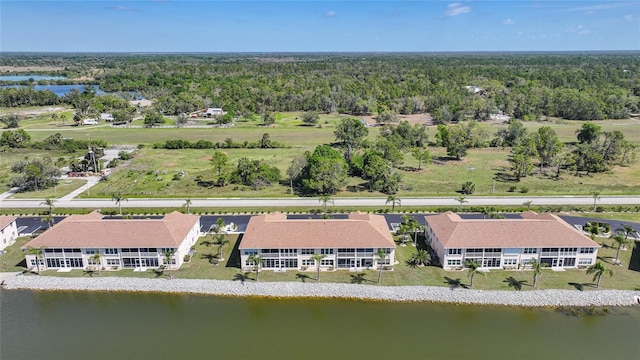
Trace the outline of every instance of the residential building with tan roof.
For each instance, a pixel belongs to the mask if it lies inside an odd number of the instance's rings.
[[[252,254],[259,255],[262,260],[258,268],[278,271],[316,269],[316,263],[311,257],[315,254],[325,255],[320,264],[322,270],[346,269],[355,270],[374,268],[381,266],[393,266],[395,259],[395,243],[383,216],[357,212],[349,214],[348,219],[288,219],[286,214],[276,212],[251,218],[239,246],[242,270],[253,270],[255,264],[248,259]],[[376,255],[379,249],[383,249],[386,255],[383,260]]]
[[[13,244],[18,236],[16,221],[17,217],[15,216],[0,216],[0,250],[2,250],[9,246]]]
[[[94,212],[84,215],[70,215],[57,224],[23,246],[23,249],[36,248],[43,250],[39,260],[41,269],[56,269],[93,268],[98,267],[108,270],[118,270],[124,268],[144,269],[148,267],[155,268],[162,266],[177,270],[182,265],[184,257],[195,243],[200,235],[200,216],[173,212],[160,219],[108,219],[98,212]],[[36,267],[36,255],[28,254],[25,259],[29,267]],[[169,262],[164,254],[173,253]],[[95,253],[100,254],[100,260],[95,259]]]
[[[474,260],[479,262],[483,268],[494,269],[517,269],[524,268],[535,259],[552,268],[572,268],[587,267],[595,263],[599,245],[554,214],[540,214],[529,211],[522,214],[520,219],[463,219],[457,214],[450,212],[437,215],[426,216],[425,236],[427,241],[434,250],[445,270],[463,269],[466,260]]]

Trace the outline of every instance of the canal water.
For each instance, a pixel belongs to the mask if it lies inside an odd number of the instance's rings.
[[[575,317],[551,309],[531,309],[415,303],[388,303],[342,300],[307,300],[244,298],[227,298],[191,295],[94,292],[37,292],[22,290],[1,290],[0,295],[0,359],[334,359],[626,359],[638,359],[640,352],[640,308],[610,308],[610,313],[605,315]]]

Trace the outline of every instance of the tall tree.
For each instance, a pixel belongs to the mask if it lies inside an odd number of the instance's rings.
[[[318,199],[320,204],[322,204],[323,208],[323,212],[326,213],[327,211],[327,207],[328,203],[334,204],[334,202],[333,198],[327,195],[321,195]]]
[[[368,135],[368,129],[363,122],[358,119],[352,118],[348,118],[342,120],[337,126],[334,134],[337,140],[347,147],[346,161],[348,162],[354,149],[358,147],[362,139]]]
[[[319,115],[318,113],[314,111],[309,111],[311,112],[306,112],[302,114],[302,120],[303,124],[310,126],[312,126],[318,124],[319,120]]]
[[[382,271],[384,267],[384,263],[385,263],[388,256],[387,251],[386,253],[385,249],[379,248],[375,255],[378,259],[378,267],[379,269],[377,283],[380,284],[381,282],[381,277]]]
[[[385,204],[391,204],[392,206],[392,210],[390,211],[394,212],[395,208],[396,205],[401,206],[401,199],[399,198],[395,195],[388,195]]]
[[[597,142],[602,132],[601,127],[591,122],[588,122],[583,124],[579,130],[576,130],[577,138],[580,143],[592,143]]]
[[[100,252],[96,250],[95,250],[93,254],[90,258],[95,264],[97,264],[99,275],[101,275],[102,261],[102,256]]]
[[[605,275],[613,276],[614,272],[601,262],[599,261],[589,267],[586,272],[588,275],[593,274],[594,276],[592,281],[596,281],[597,279],[597,287],[599,290],[600,286],[601,278],[604,274]]]
[[[49,210],[48,214],[51,215],[53,215],[53,211],[55,200],[50,198],[46,198],[43,202],[39,203],[42,205],[48,206]]]
[[[171,266],[174,259],[175,251],[174,249],[164,249],[162,253],[164,257],[164,262],[167,267],[167,269],[169,273],[169,278],[171,279],[173,278],[173,274],[171,271]]]
[[[464,203],[468,203],[465,196],[459,196],[459,197],[455,199],[458,203],[459,201],[459,210],[461,213],[462,207],[462,206]]]
[[[188,199],[185,199],[185,205],[184,205],[186,208],[187,214],[190,214],[190,207],[192,203],[192,200],[190,198],[186,198]]]
[[[40,260],[42,256],[43,250],[43,248],[40,248],[30,247],[27,249],[27,253],[35,256],[35,262],[37,269],[37,274],[40,275]]]
[[[53,165],[51,158],[47,157],[43,157],[41,160],[37,159],[32,160],[28,159],[20,160],[11,167],[12,172],[18,174],[11,179],[11,186],[20,188],[25,191],[30,191],[46,189],[55,186],[59,182],[60,170]]]
[[[317,275],[317,279],[316,279],[319,283],[320,279],[320,267],[322,259],[323,259],[327,256],[324,254],[314,253],[311,257],[311,259],[313,259],[316,265]]]
[[[253,263],[254,269],[256,276],[256,281],[260,280],[259,279],[259,272],[261,264],[262,259],[260,255],[256,254],[251,254],[247,259],[248,263]]]
[[[531,267],[533,271],[533,287],[536,287],[537,283],[538,276],[541,275],[543,267],[547,265],[545,263],[541,263],[538,259],[534,259],[528,263]]]
[[[289,179],[290,183],[290,194],[293,195],[294,191],[293,187],[294,183],[298,183],[303,175],[308,163],[307,162],[307,158],[304,156],[299,156],[294,158],[291,163],[287,170],[287,175]]]
[[[628,238],[624,236],[624,234],[619,232],[615,232],[608,238],[611,239],[616,245],[617,250],[616,255],[616,257],[614,261],[615,264],[620,264],[619,258],[620,252],[622,248],[626,248],[629,245],[634,245],[635,241]]]
[[[593,212],[596,212],[597,202],[600,198],[600,191],[592,191],[591,194],[593,198],[594,203],[593,204]]]
[[[430,152],[426,149],[418,148],[414,148],[411,153],[412,153],[413,157],[418,161],[418,165],[417,169],[419,170],[421,169],[421,165],[424,161],[425,164],[431,160],[431,156]]]
[[[117,192],[112,194],[112,201],[114,201],[117,206],[118,206],[120,215],[121,216],[123,215],[122,208],[122,201],[128,201],[128,197],[127,199],[121,192]]]
[[[542,171],[543,167],[551,165],[553,159],[562,149],[563,144],[560,141],[555,131],[549,126],[541,126],[532,136],[535,143],[537,152],[540,159],[540,170]]]
[[[227,154],[221,151],[216,150],[212,155],[212,157],[210,161],[217,173],[216,185],[223,186],[227,185],[229,178],[229,173],[230,167],[229,160]]]
[[[213,243],[218,247],[218,252],[217,257],[219,262],[224,260],[222,252],[223,247],[227,244],[229,244],[229,240],[227,239],[226,235],[222,234],[219,234],[215,235]]]
[[[313,153],[308,155],[307,160],[307,166],[305,170],[305,174],[302,179],[302,184],[306,191],[317,194],[326,195],[330,195],[335,193],[347,183],[347,175],[348,167],[342,155],[337,151],[326,145],[321,145],[315,148]]]
[[[470,287],[473,288],[474,282],[474,278],[476,274],[481,273],[479,274],[484,274],[484,273],[480,271],[481,263],[475,260],[469,260],[469,259],[465,261],[465,265],[468,269],[468,271],[470,278]]]

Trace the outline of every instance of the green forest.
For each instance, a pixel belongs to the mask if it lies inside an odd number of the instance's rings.
[[[238,117],[269,112],[310,111],[356,115],[431,113],[436,123],[447,123],[469,118],[481,121],[498,112],[523,120],[539,120],[545,116],[576,120],[621,119],[640,110],[640,56],[635,53],[605,54],[601,53],[545,54],[490,54],[316,54],[142,55],[106,55],[76,54],[64,55],[2,54],[0,61],[7,66],[50,66],[53,70],[48,74],[68,76],[66,80],[38,82],[60,84],[77,83],[98,85],[105,92],[139,95],[153,100],[157,109],[166,115],[176,115],[210,107],[221,107]],[[78,91],[59,99],[47,91],[38,91],[28,88],[0,90],[0,106],[49,105],[64,103],[75,105],[82,94]],[[34,85],[35,81],[23,81],[21,85]]]

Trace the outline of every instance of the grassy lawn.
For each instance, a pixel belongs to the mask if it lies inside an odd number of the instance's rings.
[[[215,279],[222,280],[255,281],[255,272],[243,274],[239,268],[239,253],[237,249],[238,236],[229,236],[230,243],[223,248],[223,260],[217,265],[212,265],[209,260],[216,257],[218,248],[214,245],[206,246],[211,237],[200,238],[196,246],[196,252],[191,261],[182,265],[181,269],[172,271],[173,278]],[[381,285],[391,286],[406,285],[469,287],[470,281],[467,271],[444,271],[441,267],[430,266],[414,269],[406,265],[406,261],[416,248],[410,245],[396,247],[396,264],[393,271],[383,271]],[[613,277],[602,278],[601,289],[640,289],[640,248],[622,251],[620,258],[624,266],[616,266],[611,264],[616,252],[615,248],[610,248],[610,239],[596,239],[605,246],[599,251],[599,256],[615,273]],[[592,276],[586,274],[585,270],[570,269],[565,271],[553,271],[546,268],[538,278],[537,289],[563,289],[570,290],[577,289],[590,290],[596,288],[592,284]],[[515,290],[510,284],[520,283],[522,291],[532,290],[532,271],[516,271],[492,270],[484,275],[475,275],[474,288],[488,290]],[[376,284],[378,274],[376,270],[365,271],[361,275],[347,271],[322,271],[320,282]],[[306,272],[290,271],[279,273],[264,270],[260,272],[259,281],[269,282],[292,281],[316,282],[316,272],[314,267],[310,267]],[[21,237],[0,259],[6,263],[6,271],[24,271],[23,252],[18,248],[29,239]],[[131,269],[116,271],[103,271],[102,276],[133,277],[154,278],[159,277],[168,278],[168,272],[154,271],[150,269],[143,273],[135,272]],[[68,273],[59,273],[55,271],[44,271],[41,275],[54,276],[96,276],[81,270],[74,270]],[[418,246],[425,246],[421,238]],[[508,278],[516,279],[509,283]]]
[[[607,219],[636,222],[640,222],[640,213],[636,212],[627,212],[623,213],[619,212],[603,213],[589,213],[571,212],[567,215],[595,218]]]
[[[121,191],[132,197],[289,197],[289,188],[286,182],[286,171],[293,158],[313,149],[312,145],[286,149],[224,149],[233,165],[241,158],[246,157],[262,160],[279,168],[285,179],[282,183],[259,190],[254,190],[246,186],[230,184],[224,187],[207,186],[215,180],[215,172],[209,161],[212,150],[185,149],[181,150],[169,150],[145,148],[138,151],[129,166],[118,169],[110,176],[109,181],[100,183],[92,191],[90,195],[108,197],[113,193]],[[615,168],[612,173],[604,173],[587,176],[580,176],[564,173],[559,180],[537,174],[524,178],[519,182],[502,181],[499,177],[500,172],[509,172],[508,151],[496,148],[474,149],[461,161],[445,161],[442,165],[430,164],[417,172],[417,162],[409,155],[405,155],[405,166],[399,171],[403,176],[403,183],[398,197],[427,196],[457,196],[463,182],[472,180],[476,185],[475,195],[522,195],[521,190],[527,188],[527,195],[556,195],[563,194],[588,195],[593,191],[599,191],[603,194],[625,194],[640,193],[640,167]],[[350,197],[385,196],[380,193],[357,189],[365,180],[354,177],[349,180],[350,187],[334,196],[339,197]],[[445,156],[444,149],[432,148],[434,158]],[[173,178],[179,171],[185,171],[186,176]],[[513,186],[515,191],[509,192]],[[200,184],[196,179],[201,178]]]
[[[80,179],[62,179],[56,187],[38,191],[24,192],[16,193],[8,199],[27,199],[31,198],[40,199],[45,199],[47,198],[56,199],[63,196],[68,194],[73,191],[86,184],[86,180]]]

